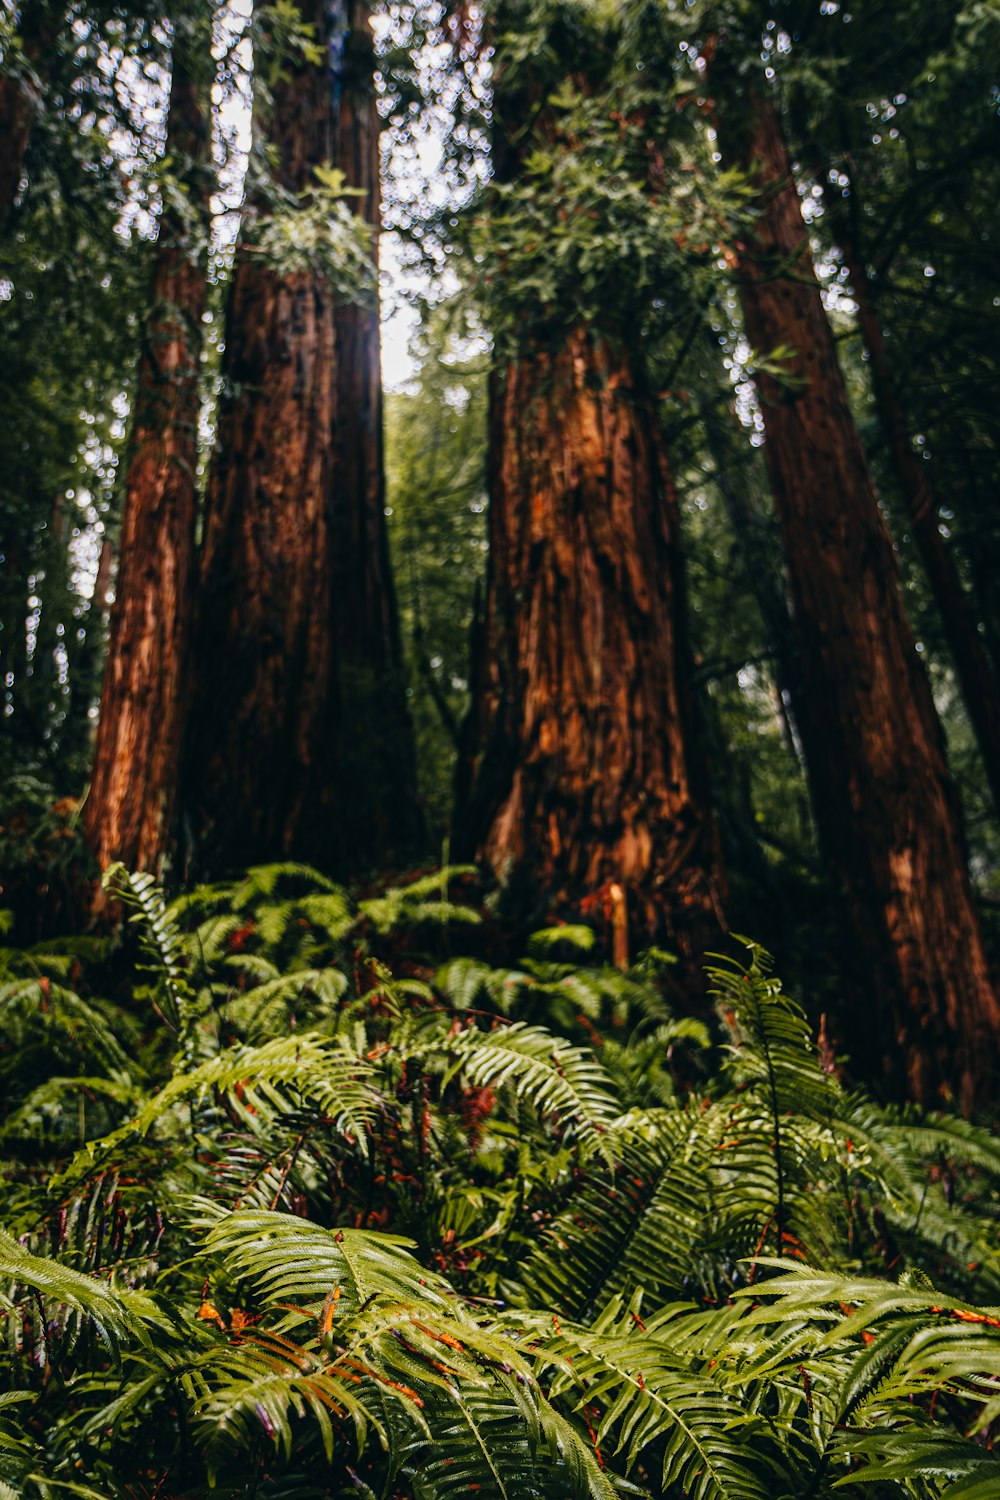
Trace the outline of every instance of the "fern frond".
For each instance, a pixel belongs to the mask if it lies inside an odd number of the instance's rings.
[[[482,921],[480,914],[472,907],[451,901],[448,896],[448,881],[459,877],[478,874],[473,866],[447,867],[402,886],[388,887],[382,894],[359,903],[359,911],[377,933],[388,933],[398,928],[407,929],[428,925],[444,927],[450,924],[477,925]]]
[[[19,1063],[22,1069],[30,1037],[58,1054],[64,1042],[78,1060],[103,1068],[110,1074],[120,1074],[128,1069],[129,1059],[121,1032],[128,1038],[129,1027],[126,1018],[100,1002],[91,1003],[72,990],[43,978],[18,978],[0,986],[0,1024],[7,1033],[9,1041],[20,1049]]]
[[[986,1449],[947,1431],[923,1428],[916,1422],[897,1430],[881,1430],[871,1433],[838,1434],[831,1445],[838,1460],[852,1463],[853,1472],[840,1481],[841,1489],[847,1485],[894,1484],[910,1487],[919,1479],[944,1482],[944,1488],[937,1492],[942,1500],[987,1500],[1000,1494],[1000,1458]],[[859,1460],[864,1467],[854,1467]]]
[[[669,1298],[698,1276],[699,1254],[713,1217],[713,1193],[702,1151],[698,1120],[681,1111],[660,1111],[649,1116],[629,1115],[617,1123],[610,1138],[615,1169],[595,1172],[547,1229],[528,1257],[523,1270],[524,1283],[532,1302],[554,1306],[569,1317],[590,1320],[617,1294],[629,1295],[641,1286],[655,1297]]]
[[[586,1151],[599,1151],[610,1161],[612,1157],[606,1133],[619,1110],[606,1073],[590,1052],[571,1045],[542,1028],[516,1022],[486,1033],[472,1027],[440,1043],[441,1049],[470,1082],[480,1087],[510,1087],[518,1097],[528,1099],[539,1112],[554,1117],[577,1139]]]
[[[238,983],[246,983],[258,986],[283,977],[281,968],[270,958],[260,953],[245,951],[229,952],[222,960],[220,967],[225,975],[234,974]]]
[[[67,1136],[71,1133],[79,1139],[81,1111],[86,1109],[86,1100],[105,1098],[124,1109],[135,1102],[138,1087],[126,1073],[110,1078],[95,1076],[69,1077],[56,1075],[34,1088],[12,1113],[0,1125],[0,1139],[11,1141],[45,1138],[49,1133]]]
[[[596,1425],[596,1444],[624,1457],[627,1473],[649,1451],[655,1452],[661,1464],[663,1491],[675,1485],[692,1500],[768,1500],[774,1493],[775,1462],[765,1457],[759,1421],[713,1379],[712,1372],[704,1367],[694,1371],[664,1343],[642,1331],[642,1319],[613,1302],[593,1328],[559,1322],[542,1314],[524,1314],[518,1319],[541,1371],[552,1360],[559,1370],[551,1382],[551,1399],[568,1398],[577,1411],[596,1406],[602,1414]]]
[[[359,910],[377,932],[388,933],[400,928],[415,927],[423,924],[445,926],[451,923],[468,926],[479,925],[482,919],[473,908],[452,902],[408,899],[407,888],[389,889],[383,896],[359,902]]]
[[[111,1134],[82,1148],[58,1180],[60,1184],[81,1175],[90,1175],[98,1165],[112,1158],[122,1144],[145,1135],[180,1102],[204,1100],[211,1091],[227,1095],[232,1109],[245,1117],[256,1112],[286,1114],[305,1106],[321,1112],[331,1126],[361,1154],[367,1154],[369,1129],[375,1116],[377,1099],[370,1085],[371,1068],[339,1041],[308,1032],[297,1037],[277,1038],[258,1047],[240,1046],[229,1048],[194,1068],[177,1072],[166,1086],[150,1098],[133,1118]]]
[[[278,1018],[287,1015],[291,1002],[310,996],[318,1002],[321,1010],[333,1011],[349,989],[349,981],[342,971],[332,968],[296,970],[261,983],[232,998],[227,1004],[226,1013],[228,1020],[251,1039],[260,1036],[267,1036],[285,1028],[277,1024]]]
[[[25,1403],[34,1403],[37,1399],[37,1392],[15,1389],[0,1393],[0,1500],[19,1500],[24,1493],[24,1482],[37,1466],[42,1455],[39,1446],[23,1429],[23,1425],[11,1413]]]
[[[422,902],[429,898],[434,898],[443,902],[448,902],[448,887],[454,880],[478,878],[480,872],[475,865],[446,865],[430,874],[393,889],[400,892],[406,900]]]
[[[706,1051],[711,1042],[707,1027],[696,1019],[688,1017],[659,1023],[653,1030],[633,1035],[625,1046],[613,1037],[603,1037],[601,1056],[604,1064],[613,1079],[626,1107],[653,1108],[674,1103],[675,1083],[672,1069],[676,1053]]]
[[[581,924],[567,924],[549,927],[535,931],[528,938],[527,949],[528,955],[533,959],[549,959],[556,950],[584,954],[591,952],[596,945],[596,934],[591,927]]]
[[[83,1317],[117,1358],[123,1345],[133,1339],[149,1345],[152,1328],[168,1329],[169,1322],[155,1302],[146,1293],[114,1287],[105,1282],[78,1272],[53,1259],[32,1254],[0,1228],[0,1306],[10,1315],[18,1315],[18,1289],[25,1289],[43,1302],[55,1303],[71,1309]]]
[[[950,1297],[916,1276],[894,1284],[876,1279],[841,1275],[797,1266],[755,1287],[752,1294],[762,1304],[744,1318],[743,1329],[791,1322],[798,1331],[798,1358],[838,1350],[843,1346],[860,1346],[848,1373],[845,1404],[855,1408],[871,1379],[877,1377],[877,1401],[881,1405],[949,1387],[966,1398],[1000,1407],[996,1388],[1000,1377],[1000,1307],[981,1307]],[[784,1347],[783,1360],[794,1361],[797,1349],[792,1345]],[[779,1262],[767,1262],[776,1270]]]
[[[939,1493],[938,1500],[993,1500],[1000,1491],[1000,1480],[993,1468],[989,1466],[986,1478],[974,1472],[960,1479],[953,1484],[947,1484]]]
[[[190,988],[184,970],[184,957],[180,930],[167,908],[162,891],[149,872],[130,872],[119,862],[107,867],[102,879],[104,889],[134,909],[129,921],[138,926],[143,943],[149,955],[148,970],[168,1001],[165,1010],[169,1021],[178,1031],[184,1026],[190,997]]]
[[[312,891],[343,894],[342,889],[337,883],[312,866],[297,861],[286,861],[250,867],[244,879],[235,889],[236,895],[233,904],[240,907],[261,896],[272,897],[280,885],[301,885]]]
[[[357,914],[346,893],[336,890],[307,896],[299,900],[298,908],[302,915],[311,925],[322,930],[331,942],[336,943],[345,940],[357,923]]]
[[[771,974],[771,957],[758,945],[739,937],[750,953],[749,966],[727,959],[708,970],[718,1008],[733,1038],[732,1069],[740,1083],[761,1089],[775,1117],[791,1112],[813,1117],[835,1113],[839,1100],[839,1084],[821,1068],[809,1025],[801,1006],[783,991],[780,980]]]
[[[523,986],[534,984],[532,977],[518,970],[495,969],[479,960],[459,956],[439,968],[434,977],[435,986],[456,1010],[469,1010],[486,1005],[493,1005],[503,1016],[509,1014]]]
[[[209,916],[183,937],[183,948],[191,963],[207,970],[214,964],[226,961],[230,948],[231,939],[246,926],[244,915],[224,910]]]
[[[418,1494],[443,1498],[477,1488],[499,1496],[534,1498],[548,1458],[555,1479],[569,1480],[572,1493],[608,1499],[609,1493],[577,1432],[546,1408],[523,1353],[505,1332],[474,1318],[443,1277],[424,1271],[408,1252],[409,1241],[350,1229],[330,1231],[288,1215],[240,1212],[220,1219],[210,1228],[206,1248],[224,1261],[228,1277],[249,1281],[258,1304],[285,1314],[277,1325],[248,1335],[240,1349],[205,1357],[202,1374],[213,1386],[198,1408],[201,1419],[217,1427],[228,1425],[245,1444],[262,1425],[276,1443],[291,1444],[290,1414],[310,1411],[319,1425],[328,1458],[332,1453],[338,1425],[350,1419],[362,1444],[370,1421],[382,1440],[398,1448],[398,1466],[412,1474]],[[399,1425],[386,1420],[385,1402],[394,1403],[405,1425],[401,1447]]]
[[[499,1500],[535,1500],[544,1495],[591,1497],[595,1500],[614,1500],[616,1492],[578,1432],[543,1402],[544,1416],[536,1412],[513,1379],[500,1373],[488,1389],[464,1391],[462,1400],[435,1421],[430,1439],[414,1444],[415,1451],[402,1466],[411,1476],[417,1500],[452,1500],[480,1491]]]
[[[205,1388],[193,1412],[208,1449],[210,1474],[215,1470],[220,1457],[232,1444],[251,1451],[263,1434],[287,1457],[291,1457],[293,1440],[292,1420],[310,1413],[318,1427],[328,1463],[333,1457],[336,1424],[353,1423],[359,1450],[364,1445],[371,1424],[384,1442],[388,1434],[378,1419],[376,1404],[359,1399],[356,1387],[360,1379],[355,1371],[338,1372],[329,1368],[321,1353],[306,1351],[288,1342],[256,1338],[240,1347],[214,1353],[206,1358],[200,1373]]]
[[[425,1272],[408,1252],[414,1242],[401,1238],[345,1228],[335,1231],[325,1230],[298,1217],[273,1213],[231,1212],[210,1227],[206,1242],[209,1252],[224,1257],[231,1274],[252,1282],[257,1296],[267,1306],[294,1301],[302,1303],[321,1302],[339,1286],[343,1294],[343,1311],[355,1311],[376,1294],[448,1309],[450,1290],[443,1278]]]

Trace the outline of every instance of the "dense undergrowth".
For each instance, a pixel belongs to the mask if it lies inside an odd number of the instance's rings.
[[[452,952],[486,951],[467,871],[446,871],[360,902],[303,866],[254,869],[239,885],[202,887],[167,906],[147,876],[109,875],[130,918],[124,941],[75,938],[0,951],[0,1078],[5,1179],[0,1240],[0,1313],[7,1356],[0,1406],[0,1496],[228,1496],[543,1497],[642,1495],[739,1500],[868,1495],[983,1500],[1000,1495],[1000,1463],[990,1445],[1000,1414],[1000,1141],[957,1118],[884,1108],[848,1089],[756,947],[714,970],[718,1031],[671,1011],[668,955],[649,952],[626,974],[602,964],[591,929],[561,926],[534,934],[516,970]]]

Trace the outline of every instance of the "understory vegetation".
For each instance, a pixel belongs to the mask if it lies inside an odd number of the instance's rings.
[[[471,868],[448,869],[357,899],[306,865],[257,866],[236,884],[199,886],[168,905],[151,877],[111,868],[104,885],[128,919],[118,938],[79,937],[0,951],[0,1065],[4,1175],[0,1308],[7,1358],[0,1422],[0,1496],[448,1496],[685,1496],[697,1500],[910,1496],[986,1500],[1000,1492],[1000,1464],[989,1445],[1000,1411],[1000,1147],[991,1133],[958,1117],[880,1105],[843,1083],[843,1067],[753,943],[739,943],[711,969],[715,1016],[680,1015],[671,1004],[671,955],[650,949],[625,972],[604,964],[592,928],[560,925],[533,933],[517,969],[495,967],[496,928]]]

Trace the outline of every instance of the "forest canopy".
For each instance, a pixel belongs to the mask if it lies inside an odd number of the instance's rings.
[[[1000,12],[993,0],[930,7],[903,0],[423,0],[0,0],[0,1160],[0,1496],[99,1496],[657,1497],[726,1500],[853,1494],[980,1500],[998,1494],[1000,926],[1000,294]]]

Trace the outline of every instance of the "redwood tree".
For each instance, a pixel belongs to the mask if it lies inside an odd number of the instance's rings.
[[[620,909],[624,891],[633,930],[672,941],[689,957],[703,952],[707,931],[720,927],[723,885],[715,826],[707,804],[707,778],[695,747],[678,506],[660,439],[656,406],[619,318],[544,309],[520,311],[491,381],[489,446],[490,548],[487,587],[460,812],[462,841],[529,903],[572,914],[600,899]],[[493,106],[494,162],[498,185],[517,184],[527,153],[541,145],[558,159],[565,146],[557,121],[540,105],[554,83],[524,63],[510,81],[498,63]],[[591,89],[609,39],[588,34],[578,8],[555,13],[551,52],[583,88]],[[525,196],[560,223],[579,212],[544,172]],[[509,7],[496,23],[499,37],[516,35],[516,18]],[[588,241],[604,230],[590,210],[578,215]],[[594,304],[616,301],[609,283],[594,288]],[[575,289],[563,281],[559,292],[571,305]],[[522,297],[511,270],[511,296]]]
[[[838,234],[858,308],[858,319],[868,356],[873,391],[897,485],[944,630],[969,718],[977,739],[996,808],[1000,812],[1000,681],[987,645],[980,632],[975,606],[964,586],[956,561],[941,531],[940,504],[928,477],[928,467],[915,453],[893,371],[875,291],[853,232]]]
[[[195,667],[195,699],[186,756],[186,802],[204,862],[216,869],[290,856],[341,866],[362,864],[406,843],[413,826],[412,752],[399,678],[396,612],[386,548],[382,495],[377,306],[372,285],[363,309],[344,306],[362,296],[350,279],[351,256],[371,266],[374,250],[358,252],[358,237],[322,196],[321,174],[332,167],[361,192],[359,212],[373,226],[378,222],[377,128],[367,7],[307,0],[299,7],[319,52],[304,47],[285,60],[266,103],[257,88],[256,125],[277,157],[276,182],[254,200],[237,255],[227,312],[223,396],[207,498]],[[298,248],[321,243],[332,223],[338,237],[321,254]]]
[[[131,868],[158,871],[174,845],[178,771],[185,705],[195,552],[201,327],[206,298],[210,132],[208,113],[211,62],[207,26],[179,20],[175,23],[166,143],[174,177],[161,211],[149,296],[150,308],[136,384],[116,589],[91,784],[85,811],[86,836],[102,867],[119,858]]]
[[[761,369],[758,379],[766,426],[765,454],[783,535],[802,673],[799,717],[820,836],[848,891],[858,940],[863,947],[880,1007],[857,1021],[854,1049],[879,1050],[886,1081],[929,1105],[953,1090],[968,1108],[982,1093],[997,1055],[1000,1007],[993,991],[969,878],[959,805],[947,768],[940,724],[903,605],[893,547],[880,511],[812,264],[808,237],[774,98],[753,89],[731,97],[719,117],[723,149],[750,173],[759,193],[755,229],[740,258],[740,287],[747,335],[756,351],[792,350],[781,375]],[[723,70],[716,65],[712,84],[725,89]]]
[[[405,698],[397,604],[386,529],[379,304],[374,296],[363,301],[340,301],[335,310],[337,373],[336,489],[331,511],[331,623],[342,712],[338,715],[335,772],[342,789],[338,812],[339,839],[345,849],[356,849],[363,858],[407,849],[420,830],[413,733]],[[375,60],[366,0],[349,0],[335,162],[356,194],[347,200],[376,243],[381,223],[380,120],[373,83]]]

